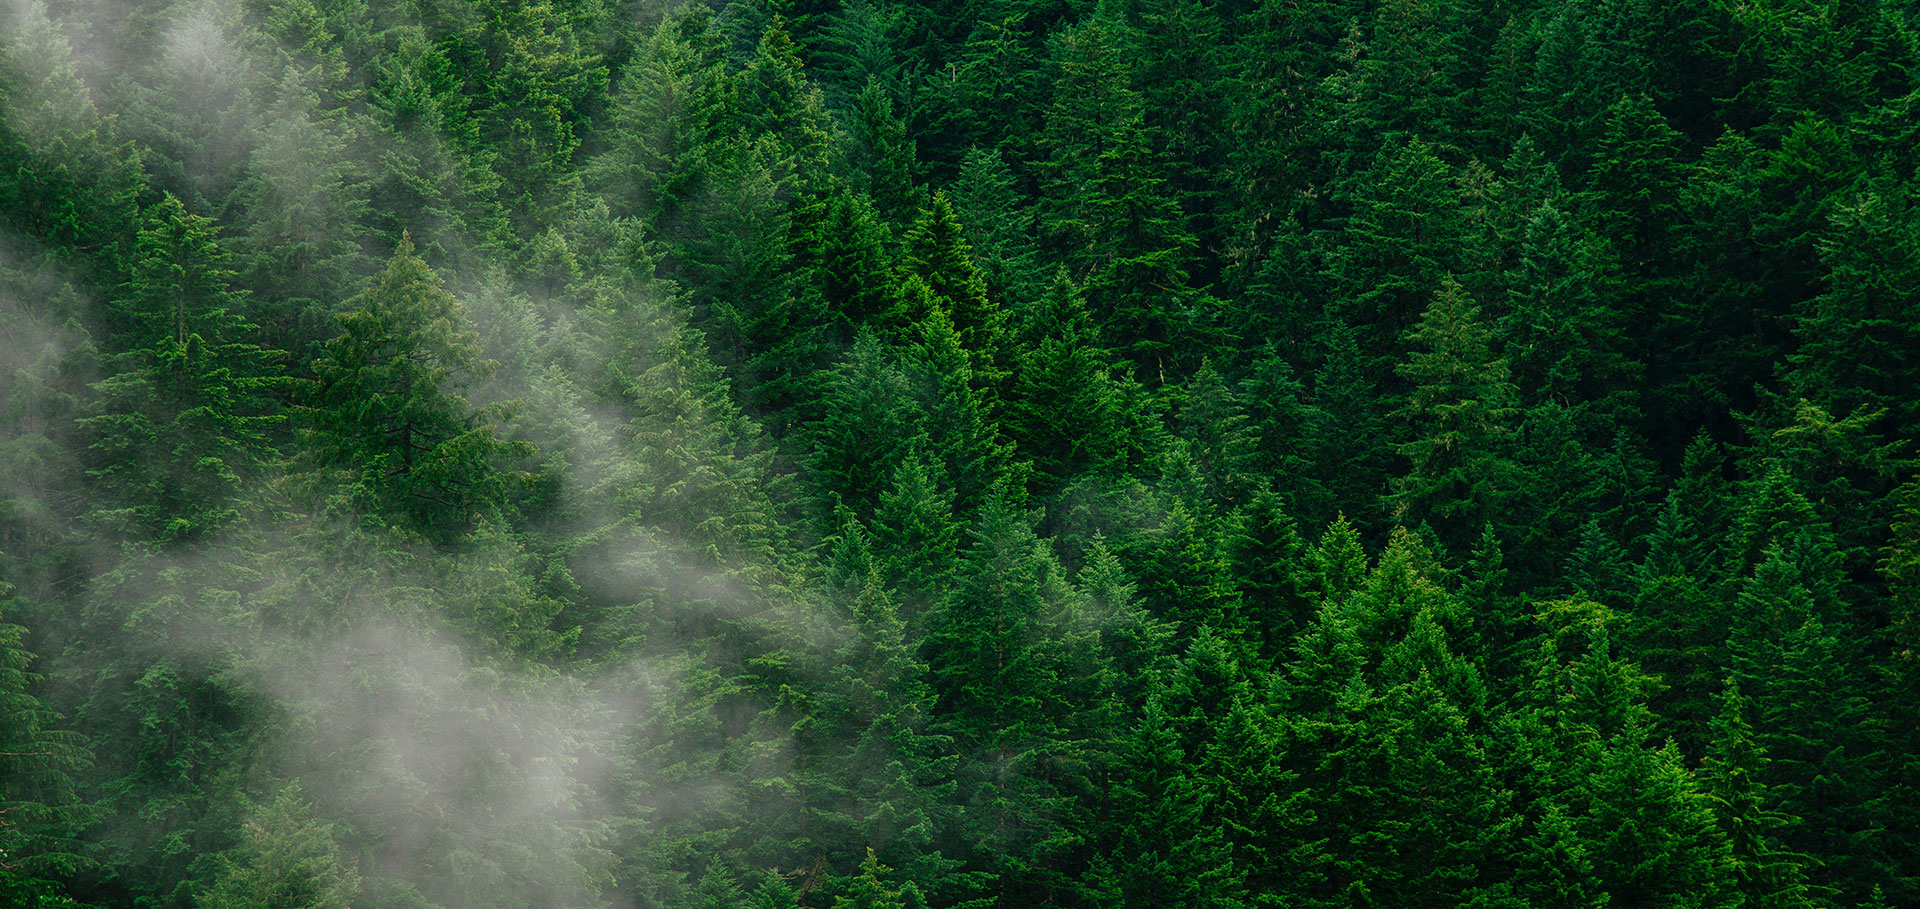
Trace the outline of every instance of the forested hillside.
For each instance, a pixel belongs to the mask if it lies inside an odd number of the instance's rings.
[[[27,907],[754,907],[758,909],[1364,907],[1920,908],[1920,8],[1887,0],[0,0],[0,905]]]

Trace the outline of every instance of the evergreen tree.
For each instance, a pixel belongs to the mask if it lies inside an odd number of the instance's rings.
[[[1087,674],[1088,632],[1071,621],[1077,595],[1024,516],[1003,499],[995,499],[982,511],[949,597],[930,619],[925,651],[936,693],[936,729],[953,737],[960,758],[957,804],[963,806],[952,832],[966,851],[967,870],[988,874],[992,893],[999,899],[1070,893],[1074,871],[1067,861],[1083,827],[1084,804],[1075,799],[1088,735],[1084,705],[1095,701],[1094,678]]]
[[[1411,423],[1412,439],[1396,447],[1412,463],[1390,497],[1395,516],[1406,525],[1427,520],[1452,539],[1463,539],[1468,529],[1505,518],[1506,505],[1524,488],[1524,476],[1512,456],[1516,394],[1504,359],[1495,358],[1490,345],[1491,332],[1478,319],[1479,311],[1460,284],[1448,278],[1407,340],[1419,348],[1397,371],[1414,389],[1407,406],[1396,415]]]
[[[1596,237],[1549,201],[1540,206],[1525,227],[1525,236],[1511,281],[1510,303],[1501,331],[1517,385],[1532,400],[1553,399],[1565,405],[1589,403],[1614,422],[1631,417],[1639,370],[1621,330],[1624,314],[1610,266],[1610,254]]]
[[[1356,178],[1352,212],[1340,234],[1340,246],[1329,254],[1328,264],[1334,295],[1329,313],[1352,328],[1359,351],[1359,369],[1375,381],[1387,382],[1388,365],[1398,359],[1403,333],[1411,331],[1436,288],[1443,288],[1451,276],[1468,275],[1464,242],[1466,226],[1458,189],[1453,185],[1453,174],[1430,144],[1416,140],[1382,146],[1370,169]]]
[[[988,301],[999,300],[1004,307],[1011,301],[1027,301],[1039,298],[1044,287],[1044,276],[1037,261],[1034,214],[1006,160],[999,153],[974,148],[967,153],[954,183],[946,191],[978,267]]]
[[[302,800],[297,785],[288,785],[249,822],[241,848],[211,890],[199,897],[198,905],[219,909],[269,905],[315,909],[346,909],[359,892],[359,877],[351,867],[341,867],[330,824],[319,824],[311,817],[311,806]]]
[[[1229,573],[1240,591],[1245,617],[1253,631],[1262,656],[1277,666],[1286,650],[1286,644],[1311,621],[1313,604],[1311,571],[1306,548],[1293,519],[1281,508],[1280,496],[1270,489],[1260,490],[1242,510],[1227,542]]]
[[[104,495],[93,516],[132,538],[165,542],[212,535],[238,521],[249,483],[259,482],[273,458],[268,432],[281,419],[271,393],[281,382],[272,375],[278,354],[248,341],[256,329],[242,315],[247,298],[233,287],[230,257],[219,247],[211,220],[187,214],[180,202],[169,196],[147,214],[135,245],[135,270],[115,308],[124,327],[114,338],[124,352],[112,359],[117,372],[97,385],[102,411],[85,422],[96,436],[93,448],[98,460],[91,474]]]
[[[998,403],[1010,358],[1007,349],[1005,315],[987,290],[953,206],[944,193],[936,193],[904,237],[903,268],[923,282],[938,306],[947,313],[969,358],[969,366],[986,401]]]
[[[1058,73],[1044,137],[1052,165],[1046,176],[1051,247],[1059,252],[1075,279],[1083,283],[1090,305],[1103,332],[1153,384],[1165,384],[1169,361],[1178,362],[1208,321],[1209,299],[1190,285],[1189,256],[1195,243],[1177,201],[1168,192],[1147,140],[1139,94],[1127,56],[1129,35],[1110,7],[1101,7],[1102,12],[1056,36],[1052,49]]]
[[[1004,428],[1022,455],[1034,463],[1035,494],[1050,495],[1085,473],[1104,473],[1121,467],[1128,448],[1121,436],[1125,406],[1115,382],[1111,379],[1106,355],[1083,298],[1070,280],[1061,274],[1039,307],[1032,324],[1022,333],[1024,357],[1014,375]]]
[[[462,392],[495,365],[481,358],[475,333],[466,326],[465,308],[445,289],[439,276],[416,254],[410,239],[403,238],[393,257],[340,318],[342,331],[314,364],[315,379],[303,411],[308,446],[317,467],[339,470],[354,504],[366,514],[385,517],[439,542],[454,542],[469,532],[477,520],[501,514],[522,478],[504,462],[530,447],[499,438],[498,425],[511,412],[504,404],[475,408]]]
[[[1652,716],[1643,702],[1651,679],[1612,652],[1613,614],[1598,604],[1574,601],[1546,604],[1539,616],[1546,625],[1530,667],[1528,749],[1547,749],[1518,755],[1536,808],[1547,819],[1556,809],[1565,813],[1593,866],[1593,889],[1615,902],[1660,901],[1670,905],[1727,906],[1736,903],[1730,847],[1697,780],[1684,767],[1677,748],[1652,742]]]
[[[27,630],[0,614],[0,782],[0,857],[0,895],[23,907],[53,907],[75,904],[63,900],[64,881],[90,866],[78,837],[90,814],[79,800],[75,778],[90,764],[89,743],[80,735],[58,727],[58,716],[34,691],[41,678],[30,669],[34,657],[21,646]],[[10,597],[12,586],[0,581],[0,597]],[[1,599],[17,614],[18,600]]]
[[[1745,719],[1746,702],[1740,697],[1737,684],[1729,680],[1723,697],[1724,707],[1715,724],[1716,741],[1701,765],[1708,795],[1731,845],[1736,885],[1745,905],[1775,907],[1809,907],[1817,904],[1802,871],[1805,857],[1784,852],[1769,831],[1793,825],[1797,820],[1778,811],[1768,787],[1757,779],[1767,760]]]
[[[1914,335],[1920,304],[1914,288],[1920,285],[1920,224],[1911,213],[1905,190],[1891,188],[1882,192],[1865,194],[1835,210],[1818,249],[1829,274],[1825,293],[1809,301],[1795,322],[1800,348],[1788,357],[1792,386],[1800,396],[1824,405],[1835,417],[1868,415],[1889,437],[1914,443],[1913,428],[1920,419],[1909,391],[1920,381],[1920,363],[1913,360],[1913,351],[1920,350],[1920,338]]]

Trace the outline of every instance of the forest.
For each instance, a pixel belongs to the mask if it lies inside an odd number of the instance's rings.
[[[1903,0],[0,0],[0,905],[25,909],[730,909],[1426,909],[1918,909],[1920,875],[1920,5]]]

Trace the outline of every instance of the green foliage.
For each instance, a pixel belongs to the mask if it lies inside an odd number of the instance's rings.
[[[498,424],[511,412],[504,404],[475,408],[461,393],[495,366],[481,357],[475,333],[466,326],[465,310],[404,237],[393,257],[340,319],[342,333],[327,343],[324,355],[313,363],[315,378],[303,411],[308,442],[317,468],[338,470],[355,506],[368,514],[382,516],[438,542],[453,542],[471,531],[476,521],[501,514],[520,479],[503,461],[527,448],[498,438]]]
[[[167,542],[211,535],[236,522],[250,482],[257,482],[271,456],[268,431],[282,419],[270,394],[282,383],[272,376],[277,353],[247,342],[255,327],[244,320],[245,295],[233,288],[228,256],[217,244],[213,222],[186,212],[171,195],[148,212],[134,246],[134,272],[116,307],[124,328],[114,338],[124,352],[111,361],[117,372],[96,386],[101,412],[84,423],[96,434],[97,466],[90,472],[105,498],[93,517],[131,537]]]
[[[0,818],[0,892],[24,907],[53,907],[75,905],[60,893],[62,879],[90,866],[77,837],[89,814],[79,801],[74,778],[90,765],[89,741],[75,733],[58,727],[58,717],[33,690],[40,678],[29,670],[34,656],[21,647],[26,629],[11,623],[0,613],[0,781],[0,803],[5,812]],[[0,581],[0,596],[12,593],[9,586]],[[17,601],[7,599],[8,611],[17,613]]]
[[[0,2],[0,724],[0,906],[986,907],[1920,906],[1920,609],[1915,184],[1919,58],[1910,3],[1360,0],[752,0],[666,5],[613,0]]]
[[[1448,277],[1408,339],[1417,349],[1397,371],[1413,387],[1407,406],[1396,415],[1410,423],[1413,438],[1397,447],[1411,467],[1399,481],[1390,500],[1396,519],[1408,525],[1423,521],[1456,533],[1504,518],[1504,507],[1521,493],[1527,479],[1511,456],[1517,396],[1505,360],[1493,356],[1490,331],[1479,319],[1479,311],[1459,283]]]
[[[266,905],[319,909],[345,909],[359,893],[359,878],[351,867],[343,867],[338,858],[330,824],[319,824],[311,817],[311,806],[302,800],[297,784],[288,784],[246,824],[246,835],[237,855],[212,888],[198,898],[198,905],[212,909],[234,909]]]

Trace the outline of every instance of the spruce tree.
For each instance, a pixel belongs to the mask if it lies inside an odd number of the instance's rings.
[[[500,438],[499,425],[512,411],[505,405],[474,407],[463,392],[493,369],[493,361],[484,360],[462,306],[404,236],[394,255],[339,319],[342,330],[313,364],[315,378],[302,409],[307,450],[317,467],[338,471],[356,507],[442,543],[460,540],[480,520],[501,515],[524,478],[507,461],[530,447]]]
[[[23,907],[74,905],[61,901],[65,880],[91,865],[77,836],[88,818],[75,781],[91,764],[90,744],[84,737],[60,727],[59,717],[36,692],[42,677],[31,670],[34,656],[22,647],[27,629],[7,621],[14,617],[0,612],[0,803],[6,810],[0,817],[0,854],[6,858],[0,869],[0,895]],[[0,581],[0,601],[16,616],[19,611],[11,585]]]
[[[1760,907],[1809,907],[1819,904],[1805,879],[1804,866],[1807,857],[1783,851],[1771,831],[1793,825],[1798,820],[1780,812],[1770,787],[1760,781],[1767,760],[1745,717],[1746,701],[1740,696],[1737,683],[1730,679],[1724,692],[1722,712],[1715,722],[1714,746],[1702,762],[1702,774],[1718,820],[1730,843],[1734,863],[1733,874],[1744,905]]]
[[[101,412],[84,422],[95,435],[93,477],[102,496],[93,516],[130,537],[164,542],[210,536],[238,521],[251,484],[260,481],[274,458],[269,432],[281,419],[273,393],[284,383],[274,375],[279,354],[254,343],[255,326],[245,320],[246,295],[232,286],[234,273],[211,220],[188,214],[171,195],[148,211],[134,247],[135,270],[114,308],[122,326],[114,341],[124,351],[111,360],[117,371],[97,385]]]
[[[1506,361],[1493,355],[1490,330],[1479,320],[1479,311],[1459,283],[1448,277],[1408,339],[1417,349],[1397,371],[1414,388],[1409,401],[1396,415],[1410,423],[1411,438],[1396,448],[1411,462],[1389,498],[1395,517],[1408,526],[1425,520],[1443,532],[1443,539],[1464,539],[1471,528],[1505,519],[1507,505],[1525,488],[1525,477],[1511,453],[1514,438],[1517,394],[1510,380]]]

